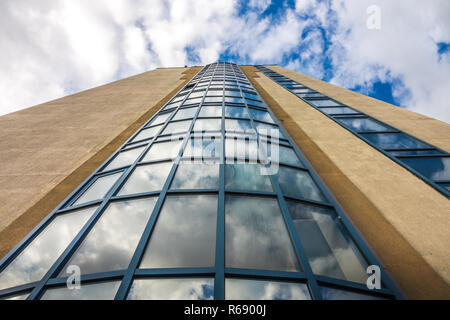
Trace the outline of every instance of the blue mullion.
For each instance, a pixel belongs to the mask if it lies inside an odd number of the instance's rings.
[[[113,271],[97,273],[84,275],[81,275],[80,280],[81,283],[93,282],[97,282],[110,280],[117,279],[122,277],[126,271],[127,270],[116,270],[118,271]],[[68,277],[58,277],[60,278],[55,278],[49,279],[49,280],[46,285],[46,287],[51,286],[56,286],[60,285],[65,284],[67,283]]]
[[[361,291],[361,293],[369,294],[374,295],[383,295],[393,297],[393,293],[389,290],[384,288],[380,289],[376,289],[372,290],[367,288],[366,284],[364,284],[333,278],[328,277],[324,276],[316,276],[318,282],[323,285],[330,285],[337,288],[344,290],[356,290]]]
[[[187,136],[186,134],[177,156],[174,160],[173,165],[166,181],[156,203],[149,220],[146,226],[131,260],[115,297],[115,300],[125,300],[133,280],[133,276],[141,260],[151,236],[153,230],[159,216],[169,188],[178,166],[178,164],[184,151],[184,149],[190,138],[190,133],[192,130],[196,119],[201,108],[199,107],[190,125]],[[182,105],[182,103],[171,116],[166,123],[166,126],[178,111]],[[195,89],[198,83],[197,82],[190,92]],[[204,95],[201,102],[203,102],[205,95]],[[144,152],[141,156],[145,156]],[[183,101],[186,100],[186,96]]]
[[[349,233],[356,245],[361,251],[363,255],[368,261],[371,264],[382,266],[375,254],[360,232],[355,227],[344,211],[331,193],[314,170],[310,170],[311,176],[318,186],[321,192],[329,198],[328,200],[333,204],[338,217]],[[404,295],[387,272],[383,266],[384,276],[383,281],[394,294],[397,299],[403,299]],[[295,144],[292,144],[297,154],[307,167],[312,167]],[[279,128],[291,139],[290,138],[282,127]],[[317,108],[311,105],[312,107]]]
[[[225,157],[225,108],[224,97],[222,99],[222,106],[221,129],[221,157],[219,169],[219,186],[218,209],[216,239],[216,250],[215,265],[216,269],[214,285],[214,300],[224,300],[225,296],[225,276],[224,272],[225,266],[225,215],[224,211],[225,199]],[[225,91],[225,78],[224,76],[223,86],[223,97]]]
[[[6,297],[22,293],[30,292],[39,282],[37,281],[35,282],[29,283],[13,287],[1,290],[0,291],[0,299]]]
[[[143,269],[136,269],[134,275],[136,277],[176,277],[182,277],[203,276],[207,276],[209,277],[214,276],[216,268],[212,267],[205,267],[201,268],[157,268],[151,269],[147,268]]]

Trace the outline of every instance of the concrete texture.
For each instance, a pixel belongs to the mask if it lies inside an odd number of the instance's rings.
[[[158,69],[82,92],[0,117],[0,259],[82,182],[200,70],[199,66],[191,68],[174,68]]]
[[[408,297],[415,299],[450,299],[450,249],[448,245],[450,241],[450,208],[448,199],[433,188],[343,128],[333,121],[298,98],[252,67],[241,67],[320,176],[388,270]],[[380,108],[374,107],[373,113],[377,112],[377,118],[397,126],[401,123],[402,129],[423,139],[448,150],[449,125],[439,121],[428,118],[406,111],[407,119],[401,119],[402,110],[361,95],[356,96],[344,89],[332,86],[325,91],[326,83],[316,83],[311,78],[308,84],[303,76],[279,67],[269,67],[274,70],[318,90],[326,94],[332,92],[335,98],[362,111],[359,105],[380,104]],[[434,135],[433,130],[444,132],[444,136]],[[418,126],[427,126],[419,131],[414,128]],[[395,119],[398,123],[388,122],[387,119]],[[408,119],[413,125],[408,129]],[[396,118],[388,113],[395,112]]]

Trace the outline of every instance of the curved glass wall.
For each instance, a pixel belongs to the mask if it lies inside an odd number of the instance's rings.
[[[0,299],[308,299],[359,298],[390,299],[398,297],[388,277],[382,272],[382,289],[370,291],[366,285],[368,265],[378,264],[372,253],[358,237],[348,220],[247,78],[235,64],[215,63],[205,67],[156,114],[0,262]],[[79,287],[73,287],[78,274],[81,282]]]

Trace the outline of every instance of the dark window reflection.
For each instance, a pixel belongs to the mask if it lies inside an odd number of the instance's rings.
[[[427,148],[428,146],[420,142],[401,133],[384,133],[382,134],[362,134],[366,139],[378,146],[384,149],[398,149],[419,148]]]
[[[217,195],[184,195],[182,196],[168,196],[159,215],[155,228],[152,233],[149,243],[141,262],[140,268],[196,267],[207,267],[214,266],[215,260],[216,234],[217,210]]]
[[[212,300],[214,296],[214,279],[210,278],[158,278],[156,279],[138,279],[134,280],[127,299],[130,300]]]
[[[339,121],[343,123],[349,127],[357,132],[370,132],[387,131],[391,131],[393,130],[388,127],[383,125],[377,121],[367,118],[340,118]]]
[[[118,270],[126,269],[127,268],[151,213],[156,202],[156,198],[145,198],[136,200],[117,202],[111,203],[105,210],[100,218],[65,266],[60,274],[61,277],[69,276],[65,272],[68,266],[73,265],[79,266],[82,274],[86,274]]]
[[[280,166],[278,176],[278,182],[284,194],[290,196],[303,198],[318,201],[325,201],[321,193],[309,174],[307,172],[286,167]]]
[[[403,158],[400,160],[426,177],[434,181],[443,181],[450,180],[450,157],[442,158],[439,157],[435,158]]]
[[[225,299],[230,300],[310,300],[311,298],[307,286],[302,283],[297,283],[277,281],[255,280],[232,278],[227,278],[225,281]]]
[[[307,256],[312,269],[315,274],[357,282],[365,283],[367,279],[366,269],[368,265],[363,257],[353,242],[338,221],[333,210],[304,204],[292,201],[288,201],[288,207],[295,225],[297,232]]]
[[[322,298],[325,300],[387,300],[383,298],[378,296],[376,296],[362,293],[358,292],[339,289],[324,286],[320,288],[321,290]]]
[[[118,289],[121,281],[113,281],[111,282],[105,282],[95,283],[81,284],[81,289],[68,289],[66,286],[47,289],[41,299],[42,300],[113,300]]]
[[[225,226],[226,249],[226,266],[237,268],[259,269],[289,271],[298,271],[299,267],[292,246],[278,203],[276,199],[259,197],[235,196],[227,196],[225,202],[226,228]]]

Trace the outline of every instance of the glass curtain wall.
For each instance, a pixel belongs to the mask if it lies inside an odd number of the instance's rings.
[[[0,262],[0,299],[393,299],[399,297],[389,278],[382,271],[382,289],[370,291],[366,285],[366,266],[379,263],[361,239],[268,107],[239,68],[232,63],[215,63],[206,66],[156,114]],[[77,274],[81,281],[77,288]]]

